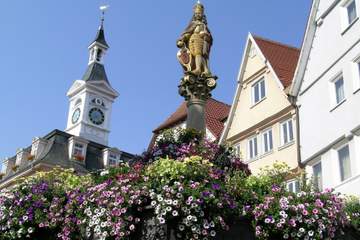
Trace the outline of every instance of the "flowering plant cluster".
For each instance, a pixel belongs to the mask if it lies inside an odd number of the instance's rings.
[[[260,204],[256,205],[252,213],[254,218],[254,223],[256,232],[256,236],[260,239],[268,239],[275,236],[279,239],[334,239],[339,230],[344,228],[348,223],[347,217],[344,208],[344,200],[330,190],[319,193],[307,192],[292,193],[288,192],[282,192],[279,187],[274,186],[271,194],[265,197],[264,201]]]
[[[232,223],[240,219],[252,220],[257,239],[338,239],[337,235],[351,222],[355,227],[358,223],[359,203],[346,206],[342,198],[330,191],[315,192],[308,188],[298,194],[287,192],[284,179],[288,174],[288,168],[282,164],[276,164],[275,169],[267,169],[260,175],[250,177],[248,167],[229,150],[203,139],[194,132],[179,132],[163,138],[154,148],[142,157],[140,161],[125,164],[86,176],[78,176],[71,170],[56,169],[47,173],[39,173],[32,177],[21,179],[13,189],[0,191],[0,239],[61,239],[65,240],[96,239],[160,239],[171,231],[177,239],[191,240],[196,239],[210,240],[232,227]]]
[[[144,153],[140,160],[146,163],[150,163],[162,158],[168,158],[176,160],[181,160],[193,156],[200,156],[204,159],[206,159],[215,164],[223,170],[238,170],[250,175],[250,172],[247,165],[242,162],[240,158],[233,153],[232,149],[218,144],[206,138],[194,130],[176,129],[174,130],[166,130],[162,133],[152,149]]]
[[[68,201],[65,207],[66,212],[64,219],[64,225],[58,237],[65,240],[69,239],[81,239],[95,237],[98,239],[125,239],[135,232],[140,220],[142,209],[147,203],[149,192],[145,185],[142,184],[143,178],[141,175],[141,169],[137,168],[131,169],[126,166],[123,167],[129,171],[116,177],[116,179],[109,179],[100,184],[87,188],[86,191],[73,190],[67,194]]]
[[[218,230],[229,230],[229,219],[233,216],[238,215],[238,206],[234,199],[227,193],[224,182],[224,171],[216,171],[213,164],[208,161],[198,156],[193,156],[180,162],[169,159],[162,159],[156,162],[146,170],[146,175],[153,179],[159,180],[149,182],[150,186],[151,207],[155,209],[156,220],[160,224],[168,224],[172,226],[175,232],[177,239],[210,239],[216,236]]]
[[[82,185],[84,186],[91,183],[91,179],[87,176],[81,177],[74,175],[71,170],[65,170],[56,168],[52,172],[46,173],[38,173],[30,178],[19,179],[19,184],[10,190],[2,190],[0,193],[0,239],[18,239],[29,238],[48,231],[56,231],[63,221],[64,211],[64,206],[66,202],[65,193],[74,187]]]
[[[74,156],[73,154],[73,159],[78,161],[81,162],[85,160],[85,157],[83,155],[79,154],[75,154]]]

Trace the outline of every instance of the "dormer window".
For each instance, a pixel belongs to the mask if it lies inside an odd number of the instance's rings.
[[[75,143],[74,148],[73,154],[76,155],[83,155],[83,151],[84,147],[83,145],[79,143]]]
[[[109,156],[109,166],[116,166],[118,163],[118,156],[115,154],[110,153]]]
[[[82,138],[73,136],[69,140],[69,156],[70,160],[73,160],[83,164],[85,164],[86,154],[87,149],[88,141]]]
[[[42,138],[37,137],[33,139],[31,149],[30,155],[26,158],[29,160],[32,160],[39,157],[38,156],[43,152],[47,143],[47,140],[46,140]]]
[[[121,161],[121,151],[115,148],[107,148],[103,150],[103,156],[104,166],[107,167],[114,167],[118,165]]]

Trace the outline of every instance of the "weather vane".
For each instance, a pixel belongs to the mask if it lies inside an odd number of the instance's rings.
[[[101,23],[102,25],[104,21],[105,11],[111,6],[107,5],[103,5],[99,7],[99,8],[102,13],[101,19]]]

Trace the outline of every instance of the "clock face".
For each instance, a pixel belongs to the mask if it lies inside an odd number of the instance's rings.
[[[72,119],[72,123],[75,124],[79,119],[81,112],[80,108],[78,108],[73,112]]]
[[[99,125],[103,123],[104,121],[104,117],[105,119],[104,113],[98,108],[92,108],[89,112],[89,117],[92,123],[95,123],[93,124]]]

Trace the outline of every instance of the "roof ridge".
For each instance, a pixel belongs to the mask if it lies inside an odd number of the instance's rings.
[[[230,108],[231,105],[216,99],[215,99],[211,97],[210,100],[213,100],[223,105],[229,106]]]
[[[284,43],[277,41],[267,38],[254,34],[253,35],[253,36],[255,40],[257,39],[265,41],[270,43],[273,44],[284,47],[288,48],[293,50],[300,51],[300,48],[293,46],[289,44]]]

